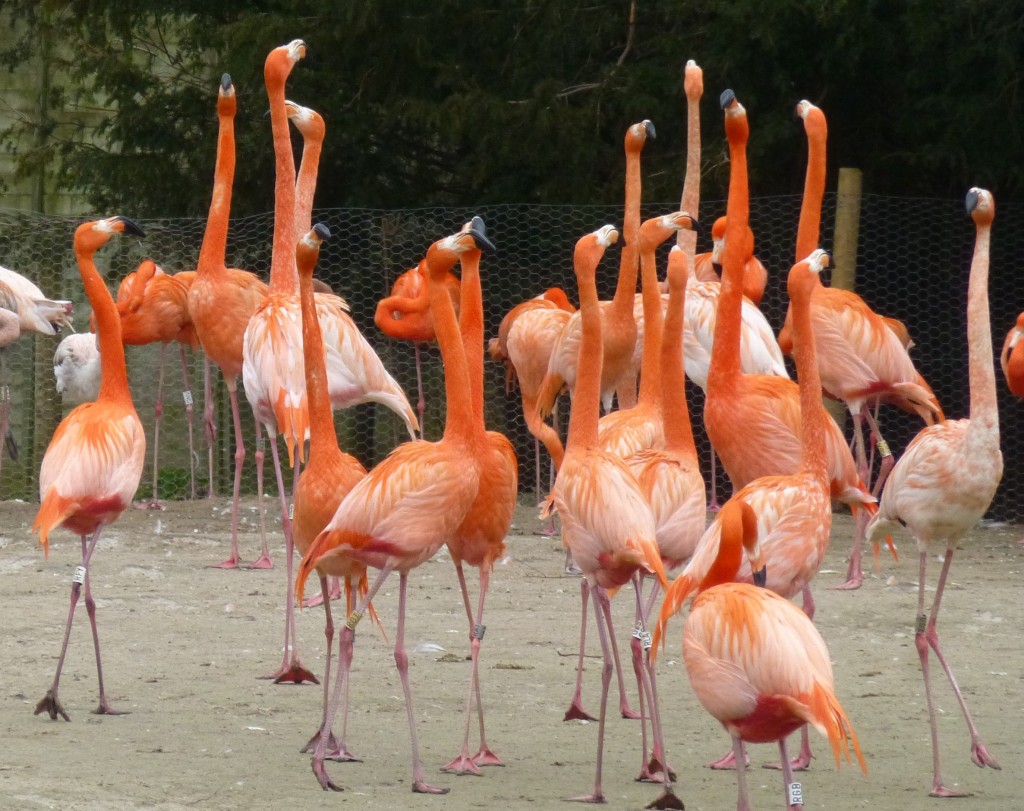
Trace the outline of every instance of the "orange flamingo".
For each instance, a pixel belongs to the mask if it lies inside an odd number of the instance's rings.
[[[432,312],[429,305],[428,274],[425,265],[421,262],[414,268],[404,271],[394,282],[389,296],[378,302],[374,317],[375,324],[386,335],[392,338],[413,342],[417,384],[417,410],[421,429],[424,424],[425,404],[422,379],[421,344],[436,341]],[[445,277],[445,285],[452,299],[456,315],[459,316],[460,281],[453,273]]]
[[[726,130],[730,146],[729,210],[741,211],[735,218],[729,213],[728,232],[723,258],[725,262],[704,415],[707,433],[733,483],[734,492],[762,475],[786,475],[799,469],[802,447],[800,439],[801,409],[799,387],[792,381],[781,377],[742,374],[739,362],[739,337],[741,295],[739,274],[751,249],[749,239],[745,238],[747,214],[749,210],[746,163],[746,145],[749,134],[746,112],[730,89],[722,93]],[[871,511],[875,501],[858,476],[850,449],[834,420],[826,417],[825,434],[832,496],[854,507],[868,505]]]
[[[130,504],[141,479],[145,457],[145,435],[131,399],[117,310],[92,257],[115,234],[144,235],[139,226],[124,217],[115,217],[81,224],[75,232],[74,249],[85,291],[97,318],[103,381],[96,401],[75,407],[59,424],[43,457],[40,472],[40,506],[32,525],[48,558],[50,532],[61,526],[81,536],[82,561],[73,578],[70,607],[54,680],[43,699],[35,706],[35,715],[46,711],[54,721],[59,716],[70,720],[57,695],[77,602],[84,584],[86,609],[90,620],[96,658],[99,692],[98,714],[121,714],[108,703],[104,687],[94,600],[90,588],[89,566],[103,527],[114,522]]]
[[[655,138],[654,124],[646,120],[629,126],[625,138],[626,167],[624,241],[617,284],[613,300],[601,304],[603,347],[603,376],[601,382],[601,399],[606,412],[611,410],[613,394],[619,394],[619,407],[630,407],[636,403],[636,370],[631,365],[638,337],[637,324],[633,314],[639,264],[637,250],[637,240],[640,224],[641,179],[640,172],[640,155],[647,138]],[[555,400],[565,386],[572,396],[576,384],[578,351],[582,332],[580,316],[577,312],[567,323],[551,356],[549,367],[538,396],[538,409],[542,418],[551,415]]]
[[[873,441],[883,455],[873,494],[877,495],[894,461],[870,411],[871,403],[889,402],[918,415],[928,424],[943,418],[941,409],[931,389],[915,368],[900,336],[855,293],[821,285],[820,280],[813,293],[812,316],[819,351],[820,373],[824,390],[832,397],[844,401],[853,416],[856,457],[859,477],[869,483],[871,474],[864,445],[862,421],[867,418]],[[805,256],[817,246],[825,177],[827,123],[822,110],[805,100],[797,105],[797,115],[803,119],[808,141],[808,165],[796,249],[797,258]],[[841,588],[858,588],[864,580],[859,556],[863,531],[858,527],[847,580]],[[780,346],[787,352],[791,347],[790,329],[785,325],[780,335]]]
[[[323,342],[313,291],[313,274],[322,242],[331,236],[325,225],[317,224],[298,242],[297,255],[302,322],[304,368],[309,416],[309,452],[294,489],[293,541],[300,554],[304,556],[317,536],[334,515],[342,499],[367,472],[356,459],[339,448],[330,407]],[[320,573],[320,581],[325,611],[326,660],[324,674],[323,714],[320,728],[301,751],[311,751],[323,736],[327,737],[330,759],[357,760],[345,744],[346,708],[342,710],[342,735],[340,741],[332,735],[328,714],[331,656],[334,634],[327,575]],[[364,566],[354,563],[345,575],[348,612],[354,607],[351,591],[360,585],[366,588],[366,571]],[[286,662],[289,670],[301,666],[296,654],[294,661]]]
[[[152,497],[139,506],[148,509],[163,509],[158,499],[158,458],[160,431],[163,409],[162,396],[166,348],[172,341],[178,343],[184,384],[184,397],[188,427],[191,494],[195,499],[194,451],[192,418],[193,408],[185,347],[196,348],[199,342],[188,308],[188,290],[195,275],[191,273],[168,275],[151,260],[145,260],[134,272],[123,279],[119,288],[116,305],[121,320],[122,340],[125,345],[146,345],[157,342],[161,343],[153,439]]]
[[[237,396],[237,379],[242,371],[242,346],[245,329],[252,315],[268,293],[268,286],[251,272],[226,268],[225,255],[235,162],[234,119],[237,106],[234,88],[229,75],[223,74],[218,94],[219,131],[213,195],[197,266],[197,275],[189,290],[188,305],[196,332],[208,360],[220,368],[229,394],[236,445],[232,508],[231,552],[229,558],[219,564],[219,568],[237,568],[239,564],[238,543],[238,507],[242,469],[245,453]],[[216,430],[210,386],[205,385],[205,424],[208,446],[214,448]],[[270,561],[266,538],[263,534],[261,561]]]
[[[712,228],[713,250],[696,256],[694,274],[697,281],[704,282],[720,282],[721,256],[724,249],[726,228],[726,217],[722,216],[716,219]],[[767,271],[759,259],[752,255],[747,258],[744,268],[742,289],[744,297],[756,306],[760,304],[767,282]],[[753,245],[753,233],[749,228],[745,238]]]
[[[601,782],[608,691],[613,668],[608,636],[612,634],[610,598],[625,582],[636,581],[636,572],[642,568],[654,573],[664,587],[668,581],[657,550],[654,519],[632,474],[621,459],[600,449],[598,441],[602,353],[601,319],[595,281],[595,270],[608,245],[616,242],[618,234],[611,225],[579,238],[574,251],[574,266],[579,284],[582,325],[576,394],[571,411],[565,457],[550,498],[562,521],[563,539],[582,571],[586,589],[593,591],[596,623],[603,653],[602,686],[594,792],[576,799],[586,802],[605,802]],[[670,772],[664,769],[664,793],[651,807],[683,808],[672,790]],[[660,734],[653,670],[648,666],[645,690],[650,688],[650,708],[653,727]]]
[[[679,230],[699,230],[697,220],[684,210],[670,214],[649,219],[639,228],[638,243],[641,265],[644,324],[640,390],[637,403],[633,408],[622,408],[601,418],[598,427],[599,443],[602,449],[625,459],[641,451],[660,447],[664,444],[659,405],[662,389],[660,365],[662,338],[662,303],[657,274],[655,252],[657,247]]]
[[[542,294],[517,304],[503,318],[496,338],[492,338],[488,347],[491,358],[506,365],[506,395],[512,386],[518,384],[521,395],[523,412],[528,429],[534,437],[535,449],[535,478],[538,502],[541,500],[541,466],[539,445],[543,442],[555,472],[560,467],[564,451],[561,439],[556,429],[546,423],[537,412],[537,397],[557,337],[575,309],[561,288],[550,288]]]
[[[966,796],[945,786],[941,776],[936,713],[930,682],[929,651],[931,647],[947,676],[964,715],[971,738],[971,760],[979,767],[1001,768],[982,741],[938,640],[937,619],[950,567],[957,546],[987,510],[1002,476],[1003,462],[999,446],[999,427],[988,298],[988,284],[991,226],[996,208],[990,191],[973,187],[966,196],[966,210],[976,224],[976,238],[970,271],[967,308],[970,408],[970,418],[942,422],[920,430],[893,468],[882,493],[877,515],[868,528],[869,538],[881,537],[898,523],[905,525],[917,541],[920,560],[915,641],[923,674],[929,714],[933,760],[932,797]],[[929,617],[924,612],[926,567],[929,551],[939,547],[945,555]]]
[[[1017,317],[1014,327],[1007,333],[1000,356],[1001,367],[1010,392],[1019,398],[1024,398],[1024,344],[1020,343],[1020,339],[1024,336],[1024,312]]]
[[[298,599],[302,598],[304,582],[314,567],[327,574],[343,574],[356,564],[381,570],[346,622],[339,639],[339,675],[333,690],[327,717],[332,719],[349,676],[354,642],[354,629],[374,596],[393,570],[400,574],[398,621],[394,653],[405,696],[412,751],[412,790],[417,793],[447,793],[445,789],[426,783],[420,757],[404,639],[408,575],[412,569],[429,559],[457,531],[477,496],[481,477],[475,448],[481,440],[470,396],[470,379],[458,325],[443,280],[460,255],[492,245],[475,219],[474,226],[432,244],[425,257],[431,277],[430,292],[437,337],[445,365],[446,423],[444,436],[437,442],[413,441],[399,446],[352,488],[303,558],[297,576]],[[321,736],[312,756],[312,769],[323,789],[339,790],[324,770],[327,736]]]
[[[483,620],[485,600],[494,563],[504,556],[506,536],[512,523],[518,492],[518,465],[515,451],[511,443],[503,434],[485,429],[484,408],[484,336],[482,295],[479,271],[480,251],[468,251],[461,256],[462,275],[461,290],[460,329],[469,372],[474,422],[484,441],[474,443],[480,472],[478,493],[460,526],[446,543],[455,565],[468,621],[471,652],[471,675],[467,701],[464,737],[460,754],[442,769],[457,774],[479,774],[479,766],[503,766],[501,759],[490,750],[485,737],[484,716],[479,683],[479,653],[485,630]],[[479,568],[479,597],[475,616],[470,602],[463,563]],[[475,756],[469,754],[469,738],[474,698],[479,717],[480,746]],[[481,230],[481,223],[470,223],[467,228]]]
[[[732,497],[719,513],[720,541],[713,565],[703,574],[683,631],[683,655],[689,681],[700,703],[732,735],[734,760],[737,764],[738,810],[750,811],[743,742],[778,742],[783,767],[784,789],[789,811],[803,808],[801,784],[794,782],[784,741],[792,731],[810,724],[828,738],[838,767],[841,752],[850,763],[850,743],[864,773],[868,772],[855,732],[835,694],[831,663],[825,642],[809,619],[790,602],[764,587],[766,569],[758,542],[758,518],[748,501]],[[653,645],[656,653],[668,621],[679,609],[666,599],[654,633]],[[755,584],[732,582],[738,574],[745,553]]]

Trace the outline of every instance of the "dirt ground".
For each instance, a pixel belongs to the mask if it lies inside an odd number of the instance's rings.
[[[0,663],[0,809],[115,809],[436,808],[565,808],[562,798],[592,789],[597,724],[561,721],[573,687],[579,615],[578,579],[563,574],[559,540],[537,536],[532,507],[521,508],[488,601],[481,673],[490,743],[507,764],[476,777],[453,777],[438,770],[459,751],[468,674],[466,622],[452,565],[443,551],[412,575],[407,637],[420,740],[429,780],[452,789],[446,797],[411,794],[408,731],[391,645],[365,621],[357,638],[348,742],[365,762],[327,766],[344,793],[323,793],[299,749],[316,728],[322,695],[319,686],[278,686],[258,678],[281,663],[285,581],[280,532],[271,536],[277,567],[270,571],[221,571],[207,567],[227,556],[230,505],[221,500],[171,504],[161,513],[132,510],[104,533],[91,568],[110,701],[131,714],[119,717],[91,715],[97,699],[95,666],[84,605],[79,606],[60,693],[72,723],[32,715],[52,678],[66,614],[72,573],[80,559],[78,540],[60,531],[47,561],[29,531],[35,504],[0,503],[0,601],[8,648]],[[801,777],[808,809],[919,809],[943,802],[928,798],[931,762],[926,708],[913,635],[917,577],[916,554],[908,537],[896,539],[905,556],[855,592],[833,591],[843,578],[852,531],[850,518],[837,515],[829,556],[816,582],[817,620],[834,660],[838,694],[858,732],[871,771],[866,779],[854,766],[836,770],[824,739],[811,739],[818,759]],[[969,760],[969,740],[960,711],[940,670],[935,666],[946,784],[975,793],[963,806],[974,810],[1020,808],[1024,794],[1024,668],[1021,527],[980,527],[967,539],[953,566],[938,629],[986,744],[1004,769],[979,771]],[[728,737],[694,700],[682,664],[678,618],[658,667],[669,759],[679,774],[678,792],[689,810],[735,808],[735,776],[701,766],[728,750]],[[616,715],[609,720],[603,784],[610,808],[641,808],[658,794],[657,786],[633,782],[639,766],[640,724]],[[755,809],[781,808],[781,776],[759,767],[775,758],[777,748],[752,746],[751,792]],[[307,667],[323,675],[323,609],[299,615],[300,650]],[[599,693],[596,634],[591,632],[584,705],[596,711]],[[393,640],[398,578],[386,584],[375,605]],[[250,500],[244,507],[243,559],[257,557],[255,506]],[[628,587],[615,600],[618,636],[625,648],[633,610]]]

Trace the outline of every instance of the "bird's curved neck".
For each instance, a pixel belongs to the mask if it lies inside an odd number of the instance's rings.
[[[299,284],[303,345],[303,355],[309,419],[311,454],[333,446],[338,450],[337,439],[329,399],[323,339],[315,305],[312,272],[299,275]]]
[[[100,354],[101,382],[98,400],[131,403],[120,320],[116,307],[108,290],[94,263],[94,250],[76,248],[76,256],[86,295],[93,310],[97,334],[97,346]]]
[[[482,292],[479,270],[480,250],[471,250],[461,256],[460,263],[462,268],[460,292],[460,304],[459,323],[463,348],[468,370],[474,420],[478,428],[484,427],[483,383],[484,373],[484,358],[483,354],[484,334]]]
[[[212,199],[197,266],[198,272],[207,276],[226,272],[226,246],[231,205],[233,180],[235,169],[235,141],[234,128],[235,104],[222,111],[218,105],[218,138]]]
[[[716,557],[698,587],[698,594],[716,586],[735,581],[739,572],[743,557],[742,534],[742,524],[734,520],[734,510],[730,507],[724,515],[720,515],[720,534],[718,551]]]
[[[802,284],[797,290],[791,284],[790,289],[794,350],[801,414],[801,469],[825,478],[828,462],[825,436],[826,428],[826,414],[821,395],[821,382],[810,310],[812,284]],[[812,273],[803,267],[794,269],[794,273]]]
[[[456,257],[453,253],[441,253],[433,246],[428,251],[426,260],[430,275],[428,289],[436,336],[443,359],[445,371],[446,420],[443,439],[470,441],[474,435],[474,431],[469,372],[458,324],[450,296],[443,282],[444,275],[455,265]]]
[[[639,268],[638,246],[640,222],[641,185],[640,148],[626,148],[626,172],[623,232],[624,243],[620,258],[620,269],[613,301],[613,308],[618,317],[624,317],[624,313],[632,313]]]
[[[597,445],[600,404],[600,391],[603,357],[601,318],[593,270],[578,276],[580,304],[581,332],[577,377],[569,423],[566,446],[566,451],[586,449]],[[597,259],[582,257],[583,261],[590,262],[596,267]]]
[[[826,148],[827,132],[824,120],[816,115],[807,119],[805,123],[808,147],[808,160],[796,242],[796,255],[793,260],[798,262],[804,259],[819,247],[821,211],[826,179]],[[815,283],[820,285],[820,279]]]
[[[681,199],[681,210],[699,219],[701,142],[699,104],[701,95],[697,93],[687,93],[687,158],[686,171]],[[694,276],[697,233],[691,229],[682,229],[677,234],[677,244],[684,252],[686,258],[689,277]]]
[[[304,136],[302,157],[297,177],[295,193],[295,232],[296,236],[307,233],[312,226],[312,212],[318,173],[318,167],[322,150],[322,137],[318,134]]]
[[[696,450],[686,397],[686,389],[683,338],[686,287],[685,283],[670,287],[668,309],[664,327],[661,352],[661,374],[662,380],[661,403],[663,429],[666,449],[686,454],[696,459]],[[685,262],[687,257],[670,255],[669,262],[677,261]]]
[[[970,418],[969,432],[994,436],[997,446],[999,425],[989,307],[988,287],[990,244],[990,224],[986,223],[978,226],[968,285],[967,327],[969,362]]]
[[[296,176],[287,118],[287,109],[285,103],[285,83],[288,73],[268,65],[265,71],[265,83],[269,101],[275,159],[275,184],[274,227],[269,288],[272,294],[294,295],[298,293],[298,280],[295,262],[296,230]]]
[[[640,252],[642,299],[644,318],[644,328],[641,364],[641,376],[638,403],[653,406],[658,402],[663,386],[660,366],[663,335],[663,316],[661,296],[656,269],[655,241],[641,236],[640,245]]]

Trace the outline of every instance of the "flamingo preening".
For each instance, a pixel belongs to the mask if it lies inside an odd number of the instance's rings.
[[[73,578],[70,607],[54,679],[44,698],[37,703],[34,714],[45,712],[55,721],[58,715],[70,721],[57,693],[77,603],[84,587],[86,608],[92,630],[99,687],[98,714],[120,714],[108,702],[104,685],[96,620],[96,608],[90,585],[89,566],[103,527],[115,521],[130,504],[140,482],[145,458],[145,435],[131,399],[117,309],[93,260],[93,254],[116,234],[144,235],[134,222],[120,216],[81,224],[75,232],[74,249],[85,291],[96,316],[103,379],[96,401],[77,406],[59,424],[44,455],[39,475],[41,504],[32,525],[48,557],[50,533],[59,526],[80,534],[82,561]]]
[[[966,196],[966,209],[976,225],[976,238],[970,270],[967,303],[970,411],[967,419],[949,420],[923,428],[909,444],[887,478],[876,515],[868,527],[868,538],[879,538],[902,523],[915,538],[920,556],[915,642],[925,683],[933,756],[931,796],[952,797],[965,795],[946,786],[941,775],[937,719],[930,678],[930,656],[932,651],[947,676],[966,721],[971,740],[971,760],[979,767],[1001,768],[983,742],[940,645],[937,629],[938,614],[952,561],[958,545],[988,509],[1003,474],[1003,460],[999,445],[999,427],[988,296],[991,227],[996,210],[991,192],[973,187]],[[929,616],[924,609],[927,560],[936,550],[945,555]]]

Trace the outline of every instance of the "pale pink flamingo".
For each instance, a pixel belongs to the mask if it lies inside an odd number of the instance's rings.
[[[393,570],[400,573],[398,620],[394,654],[405,698],[412,750],[412,791],[419,793],[447,793],[445,789],[425,783],[419,748],[405,646],[405,617],[409,572],[435,554],[456,532],[477,496],[481,475],[474,450],[481,437],[473,412],[468,369],[456,318],[442,280],[463,253],[491,246],[481,228],[473,227],[433,243],[425,257],[431,274],[430,294],[439,344],[445,364],[446,426],[444,435],[438,442],[412,441],[399,446],[352,488],[303,558],[297,576],[298,598],[302,597],[304,582],[314,567],[327,574],[342,574],[356,564],[381,570],[346,622],[339,639],[339,676],[334,686],[327,717],[332,719],[347,682],[352,659],[355,628],[373,597]],[[312,755],[312,769],[323,789],[340,790],[323,769],[328,737],[322,735]]]
[[[966,207],[976,226],[976,238],[970,271],[967,306],[970,418],[942,422],[922,429],[906,449],[886,480],[877,515],[868,527],[869,538],[878,538],[902,523],[915,538],[919,552],[919,575],[915,643],[921,664],[928,707],[933,757],[931,796],[946,797],[966,796],[944,785],[941,773],[936,710],[930,680],[929,658],[931,649],[945,672],[965,718],[971,738],[971,760],[979,767],[1001,768],[983,742],[940,645],[937,629],[938,614],[955,549],[989,508],[1004,470],[999,444],[999,426],[988,297],[990,233],[996,207],[990,191],[973,187],[966,196]],[[924,609],[927,558],[935,550],[945,555],[930,615]]]
[[[117,310],[92,257],[114,234],[144,235],[137,225],[121,216],[81,224],[75,232],[74,249],[85,291],[96,316],[103,378],[96,401],[75,407],[59,424],[44,455],[39,475],[41,504],[32,525],[48,557],[50,532],[61,526],[81,536],[82,561],[73,578],[69,611],[54,680],[43,699],[35,706],[35,714],[46,712],[55,721],[58,715],[70,720],[57,695],[76,607],[84,584],[86,610],[90,620],[96,659],[99,690],[98,714],[121,714],[111,706],[105,693],[96,620],[96,608],[90,585],[89,566],[103,527],[115,521],[130,504],[140,482],[145,458],[145,435],[131,399]]]
[[[582,571],[585,585],[593,592],[595,615],[603,655],[602,682],[594,792],[574,799],[594,803],[605,802],[601,781],[608,692],[613,666],[608,638],[612,635],[610,598],[625,582],[635,582],[639,568],[655,573],[663,587],[668,583],[656,546],[654,518],[634,477],[622,460],[600,449],[598,442],[602,354],[601,319],[595,281],[595,270],[608,245],[616,242],[618,234],[611,225],[579,238],[574,251],[574,265],[579,286],[582,329],[576,390],[570,417],[565,457],[550,498],[562,521],[563,539]],[[650,690],[652,724],[662,745],[653,668],[647,667],[645,688]],[[663,771],[664,792],[651,807],[683,808],[672,790],[670,771]]]
[[[69,334],[59,343],[54,355],[54,364],[55,386],[57,393],[61,395],[64,402],[79,404],[95,400],[98,394],[101,380],[101,370],[99,352],[95,333],[90,332]]]
[[[743,742],[778,742],[783,770],[784,794],[788,811],[803,809],[803,787],[794,782],[784,739],[796,729],[811,725],[828,738],[838,767],[841,753],[850,762],[850,743],[865,775],[868,771],[855,732],[835,694],[831,660],[823,639],[807,616],[787,600],[765,587],[766,565],[758,544],[759,530],[755,508],[741,499],[731,498],[717,516],[721,534],[714,562],[694,585],[698,590],[683,631],[683,655],[689,681],[701,705],[729,731],[733,741],[733,756],[737,765],[738,811],[750,811]],[[679,610],[677,605],[666,600],[653,636],[654,653],[663,639],[667,621]],[[753,584],[734,582],[744,556],[753,575]]]

